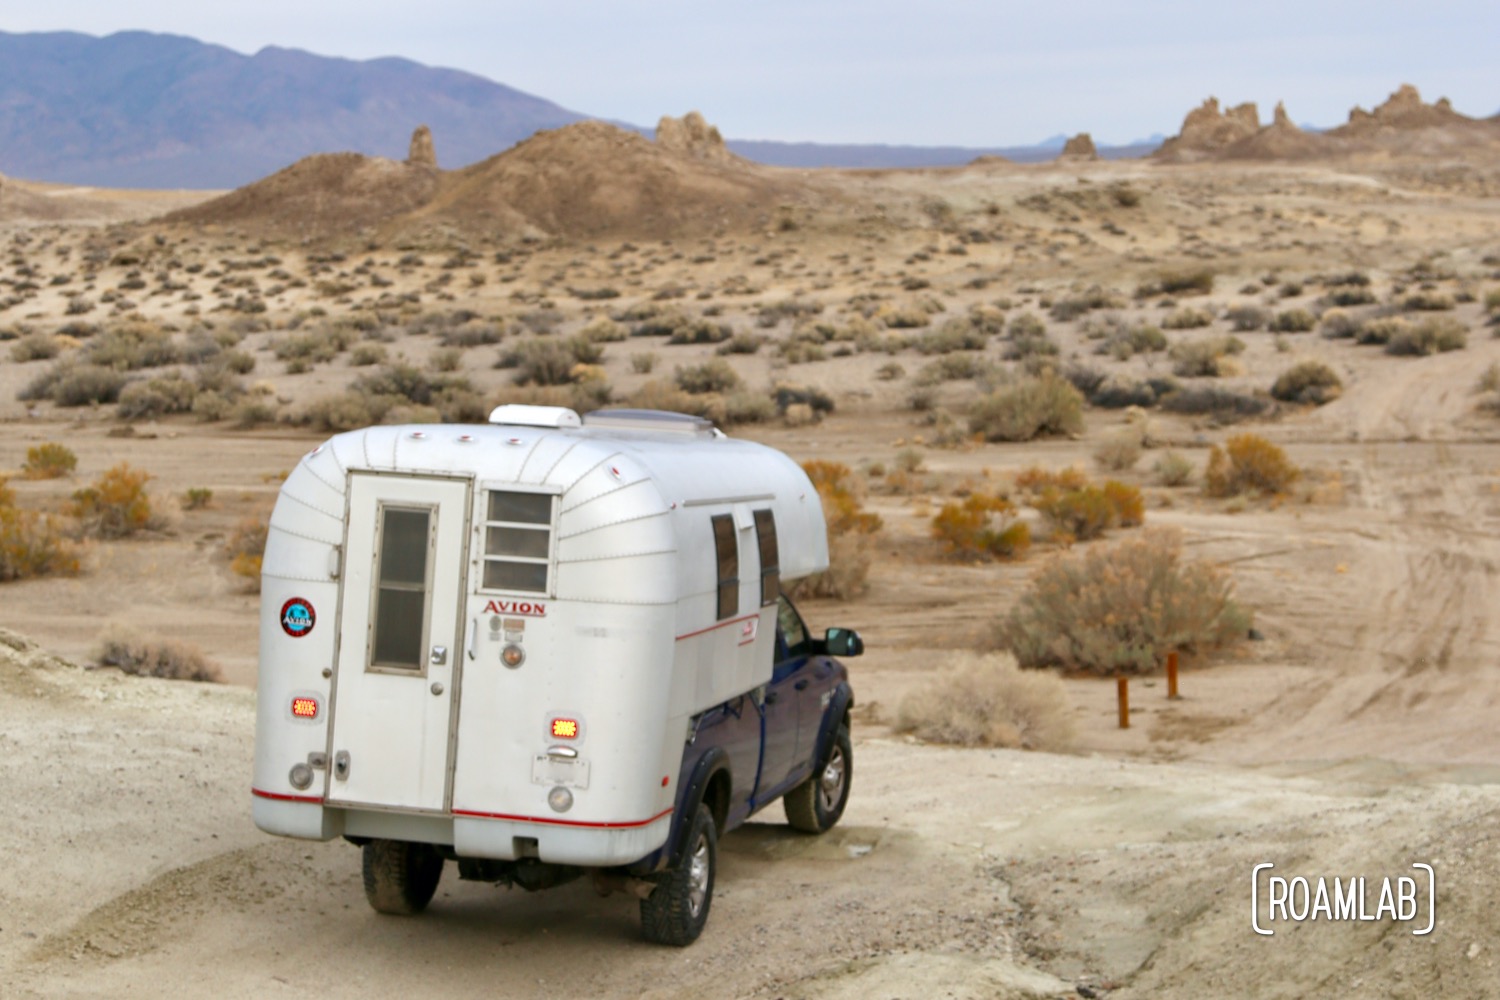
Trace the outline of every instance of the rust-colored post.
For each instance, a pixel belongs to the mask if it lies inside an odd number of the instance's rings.
[[[1179,699],[1178,686],[1178,654],[1175,650],[1167,654],[1166,668],[1167,688],[1167,696],[1170,701]]]
[[[1117,678],[1118,707],[1119,717],[1119,728],[1124,729],[1129,728],[1129,711],[1128,678],[1122,675]]]

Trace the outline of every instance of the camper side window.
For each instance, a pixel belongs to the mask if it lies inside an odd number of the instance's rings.
[[[774,514],[771,509],[754,510],[754,522],[758,540],[762,588],[761,603],[763,607],[776,603],[779,593],[779,552]]]
[[[552,535],[553,497],[549,494],[502,491],[489,491],[487,498],[482,585],[485,589],[547,594]]]
[[[733,515],[713,515],[711,521],[714,537],[717,568],[717,618],[721,620],[735,616],[738,612],[739,585],[738,570],[738,549]]]

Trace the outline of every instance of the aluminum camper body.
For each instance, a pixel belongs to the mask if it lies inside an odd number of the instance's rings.
[[[570,410],[501,406],[488,426],[380,426],[337,435],[304,457],[286,480],[272,515],[264,557],[253,816],[261,830],[290,837],[437,844],[447,857],[647,870],[669,863],[668,836],[689,821],[679,816],[700,756],[688,751],[706,717],[742,700],[760,713],[777,658],[779,583],[827,568],[827,543],[819,496],[798,464],[774,449],[725,436],[691,417],[624,411],[579,420]],[[789,774],[796,779],[818,766],[812,747]]]

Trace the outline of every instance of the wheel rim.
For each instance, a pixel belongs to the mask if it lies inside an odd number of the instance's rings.
[[[689,861],[688,880],[688,903],[690,914],[695,918],[700,914],[707,896],[710,870],[709,847],[706,835],[700,834],[693,853]]]
[[[845,778],[846,766],[841,747],[835,744],[819,778],[819,795],[822,808],[826,812],[831,812],[837,805],[841,796]]]

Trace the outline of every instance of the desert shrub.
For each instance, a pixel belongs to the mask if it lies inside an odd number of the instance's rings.
[[[1123,361],[1137,354],[1165,351],[1168,347],[1168,340],[1159,328],[1147,325],[1139,325],[1128,329],[1121,329],[1110,335],[1096,348],[1096,353],[1110,356]]]
[[[231,572],[244,581],[248,592],[260,593],[261,571],[269,526],[269,510],[259,515],[244,518],[239,521],[224,543],[221,554],[228,563]]]
[[[1072,320],[1092,310],[1122,308],[1126,303],[1124,297],[1117,292],[1095,284],[1084,291],[1067,295],[1054,302],[1048,312],[1052,318],[1062,321]]]
[[[1169,351],[1169,357],[1174,361],[1173,372],[1180,377],[1214,377],[1233,373],[1233,368],[1225,362],[1226,357],[1241,353],[1246,345],[1238,338],[1231,336],[1219,336],[1200,340],[1175,344]]]
[[[906,374],[905,369],[900,363],[892,361],[880,366],[875,373],[877,378],[883,381],[890,381],[901,378]]]
[[[1309,310],[1300,308],[1281,311],[1277,313],[1270,323],[1269,329],[1273,332],[1286,333],[1307,332],[1312,330],[1317,324],[1317,319]]]
[[[194,487],[186,490],[182,499],[182,506],[184,510],[195,510],[206,509],[211,505],[214,494],[212,488]]]
[[[1157,529],[1106,548],[1093,548],[1081,554],[1058,558],[1038,570],[1018,603],[996,629],[998,644],[1013,651],[1022,666],[1084,670],[1100,674],[1145,673],[1157,669],[1169,651],[1207,651],[1245,634],[1252,617],[1234,601],[1231,580],[1221,571],[1204,562],[1182,563],[1180,536],[1174,531]]]
[[[1324,312],[1320,321],[1320,332],[1322,336],[1331,339],[1354,338],[1360,327],[1360,322],[1343,308],[1333,308]]]
[[[1195,307],[1183,307],[1175,310],[1164,318],[1161,322],[1161,326],[1166,329],[1176,330],[1201,328],[1209,326],[1213,321],[1213,315],[1209,310]]]
[[[792,583],[789,588],[794,596],[801,594],[842,599],[854,596],[864,591],[872,558],[870,538],[883,528],[879,516],[863,510],[863,482],[849,467],[840,463],[822,460],[812,460],[802,464],[820,497],[829,538],[829,570]]]
[[[1393,355],[1421,356],[1465,348],[1467,340],[1467,331],[1462,322],[1448,317],[1428,319],[1416,324],[1410,324],[1394,333],[1385,345],[1386,352]]]
[[[13,507],[14,495],[5,485],[4,479],[0,477],[0,582],[49,575],[71,575],[78,572],[79,562],[75,550],[64,538],[55,519],[46,515]]]
[[[366,342],[355,346],[351,352],[348,363],[352,366],[359,367],[365,367],[382,363],[387,360],[388,352],[383,344]]]
[[[1003,559],[1015,558],[1023,554],[1030,545],[1030,529],[1024,522],[1016,520],[1016,506],[1006,498],[989,493],[972,493],[961,501],[950,501],[932,518],[931,527],[933,537],[944,544],[949,553],[966,556],[986,555]]]
[[[1160,484],[1166,486],[1182,486],[1191,480],[1195,467],[1191,460],[1177,452],[1169,450],[1160,455],[1152,468]]]
[[[1103,468],[1109,471],[1123,471],[1134,467],[1141,457],[1142,449],[1141,434],[1138,429],[1129,428],[1108,435],[1095,449],[1093,455],[1096,462]]]
[[[623,341],[629,337],[629,331],[623,325],[607,316],[597,316],[579,329],[576,335],[598,343]]]
[[[602,360],[604,349],[597,343],[586,338],[576,336],[568,339],[552,339],[536,338],[523,341],[502,352],[495,367],[516,369],[513,381],[518,385],[537,385],[541,386],[564,385],[577,381],[576,366],[581,365],[596,365]]]
[[[765,342],[765,338],[761,336],[747,332],[735,333],[730,339],[720,343],[714,352],[719,355],[754,354],[758,352]]]
[[[106,471],[90,486],[75,492],[68,512],[78,518],[85,534],[101,538],[121,538],[158,525],[145,485],[151,477],[146,472],[133,469],[123,462]]]
[[[1271,400],[1254,395],[1234,391],[1214,386],[1175,389],[1161,397],[1160,406],[1164,411],[1182,414],[1206,416],[1216,424],[1228,424],[1267,414],[1275,404]]]
[[[196,646],[176,639],[160,640],[147,639],[123,630],[114,630],[101,637],[97,658],[100,666],[114,666],[128,675],[202,682],[222,682],[222,671]]]
[[[745,390],[738,390],[726,394],[723,403],[723,424],[732,426],[736,425],[766,423],[778,417],[778,410],[774,400],[769,395]]]
[[[1348,307],[1362,305],[1373,304],[1376,300],[1375,294],[1365,287],[1343,287],[1331,291],[1326,297],[1327,303],[1335,307]]]
[[[1230,321],[1232,329],[1237,332],[1250,332],[1264,328],[1270,320],[1266,310],[1252,305],[1240,305],[1231,308],[1225,313],[1225,317]]]
[[[1010,654],[951,653],[943,670],[908,693],[898,706],[895,729],[924,741],[965,746],[990,746],[1048,751],[1065,749],[1073,738],[1074,726],[1070,701],[1062,679],[1052,674],[1022,671]]]
[[[1046,489],[1032,503],[1047,523],[1054,537],[1064,542],[1088,540],[1098,537],[1112,527],[1140,524],[1144,516],[1144,502],[1138,489],[1115,481],[1110,481],[1103,486],[1085,485],[1072,490]]]
[[[180,375],[174,374],[145,381],[129,383],[120,393],[117,413],[120,418],[128,420],[152,418],[166,414],[191,412],[198,390],[197,386]]]
[[[1052,357],[1060,354],[1060,347],[1047,333],[1015,335],[1005,346],[1003,357],[1008,360],[1021,360],[1033,358]]]
[[[914,375],[913,382],[918,387],[931,386],[946,382],[981,378],[993,372],[993,365],[984,358],[973,354],[966,353],[941,356],[926,364]]]
[[[914,339],[911,344],[918,352],[925,355],[938,354],[946,354],[957,351],[980,351],[984,349],[988,339],[985,333],[964,319],[951,319],[935,330],[930,331]]]
[[[1209,496],[1225,497],[1250,492],[1265,494],[1283,493],[1299,477],[1299,472],[1280,447],[1254,433],[1231,436],[1222,446],[1213,446],[1204,475],[1204,490]]]
[[[638,374],[651,374],[659,360],[659,356],[653,352],[637,352],[630,355],[630,360],[632,371]]]
[[[18,363],[24,363],[37,360],[49,360],[57,357],[62,349],[57,338],[52,335],[36,332],[27,335],[11,344],[10,355],[12,360]]]
[[[1286,402],[1321,405],[1338,398],[1342,388],[1341,380],[1328,365],[1320,361],[1308,360],[1295,365],[1277,378],[1271,389],[1273,398]]]
[[[1007,337],[1012,338],[1043,336],[1047,334],[1046,323],[1034,314],[1028,312],[1018,314],[1010,320],[1007,331]]]
[[[1442,292],[1425,290],[1412,293],[1402,300],[1402,308],[1407,311],[1445,311],[1455,308],[1455,301],[1452,295]]]
[[[1088,485],[1088,477],[1084,470],[1076,466],[1055,470],[1047,469],[1041,466],[1030,466],[1017,473],[1014,480],[1016,489],[1023,493],[1035,495],[1050,490],[1076,490]]]
[[[678,366],[674,373],[674,381],[679,388],[686,392],[694,394],[715,393],[722,393],[738,388],[741,384],[741,378],[727,362],[719,358],[715,358],[698,365]]]
[[[439,345],[446,347],[454,347],[462,349],[497,344],[503,339],[503,331],[500,326],[494,323],[481,322],[479,323],[467,323],[445,329],[439,334]],[[618,339],[623,339],[625,334],[622,328]],[[587,327],[579,333],[585,333],[591,328]],[[591,339],[607,339],[609,338],[595,337]]]
[[[972,433],[982,434],[988,441],[1026,441],[1043,434],[1076,434],[1083,430],[1083,396],[1067,381],[1050,372],[1037,377],[1024,377],[1013,383],[995,390],[975,403],[968,423]]]
[[[17,396],[23,401],[49,399],[60,407],[73,407],[115,402],[128,379],[126,373],[94,365],[73,363],[68,359],[63,359],[30,381]]]
[[[835,405],[833,398],[826,392],[818,388],[804,385],[779,384],[774,387],[772,394],[778,412],[785,416],[794,406],[807,406],[816,419],[820,419],[825,415],[834,411]]]
[[[723,398],[712,394],[696,395],[685,392],[674,385],[659,379],[646,381],[629,399],[629,403],[633,408],[662,410],[699,416],[717,422],[723,418]]]
[[[1160,273],[1155,280],[1141,283],[1136,290],[1136,298],[1146,298],[1158,295],[1191,295],[1208,294],[1213,290],[1215,279],[1213,271],[1205,268],[1168,271]]]
[[[49,442],[27,448],[22,470],[24,478],[34,480],[59,478],[71,474],[77,466],[77,456],[71,449],[61,444]]]
[[[1398,336],[1402,336],[1412,329],[1412,324],[1405,318],[1393,316],[1371,318],[1359,323],[1354,333],[1356,343],[1363,345],[1385,345]]]
[[[448,348],[441,348],[433,352],[428,359],[428,367],[435,372],[446,373],[457,371],[462,363],[462,353],[460,349],[450,347]]]
[[[705,319],[698,319],[674,330],[668,338],[668,343],[673,345],[690,344],[716,344],[730,339],[735,331],[727,324],[715,323]]]
[[[124,371],[175,364],[183,359],[172,339],[170,331],[151,323],[141,322],[129,322],[111,328],[90,340],[83,353],[86,363]]]
[[[1493,314],[1500,313],[1500,289],[1490,289],[1485,294],[1483,300],[1485,312]]]
[[[824,308],[823,303],[802,299],[788,299],[773,303],[761,304],[757,316],[757,325],[763,328],[771,328],[788,319],[793,320],[805,319],[820,314]]]

